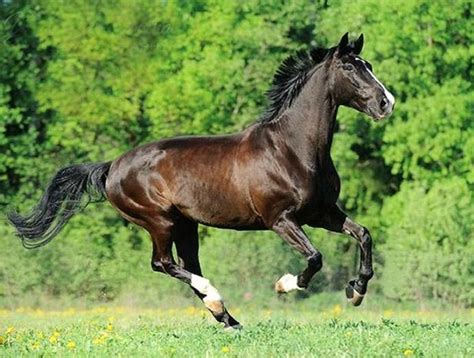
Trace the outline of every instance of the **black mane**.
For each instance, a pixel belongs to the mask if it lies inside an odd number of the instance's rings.
[[[269,104],[262,116],[259,122],[268,122],[276,119],[283,109],[290,107],[293,101],[298,95],[306,83],[310,76],[309,75],[311,71],[315,66],[323,61],[329,54],[333,52],[335,48],[326,49],[324,48],[313,48],[309,50],[301,50],[285,59],[279,67],[274,76],[271,88],[267,93]]]

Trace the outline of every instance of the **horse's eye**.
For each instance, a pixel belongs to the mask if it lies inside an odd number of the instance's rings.
[[[355,68],[352,64],[348,63],[344,64],[343,65],[343,69],[347,71],[353,71]]]

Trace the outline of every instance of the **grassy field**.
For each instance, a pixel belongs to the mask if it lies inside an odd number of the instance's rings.
[[[244,325],[244,330],[229,333],[213,322],[206,311],[193,307],[174,309],[136,309],[116,307],[101,307],[84,310],[70,309],[59,311],[49,311],[20,308],[13,310],[0,310],[0,356],[50,356],[58,354],[62,356],[167,356],[184,357],[243,356],[254,357],[283,356],[294,357],[327,355],[333,357],[366,356],[474,357],[474,311],[441,312],[429,311],[390,311],[372,312],[339,305],[335,305],[324,310],[314,311],[304,308],[271,310],[252,308],[232,310]]]

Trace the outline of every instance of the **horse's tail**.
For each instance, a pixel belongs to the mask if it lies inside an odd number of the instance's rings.
[[[30,213],[24,216],[14,212],[8,213],[8,220],[15,227],[24,247],[31,249],[45,245],[54,238],[73,215],[84,208],[90,202],[94,202],[101,201],[106,199],[105,190],[105,185],[111,162],[104,163],[84,164],[68,166],[58,171],[47,188],[40,201]],[[88,194],[86,200],[83,199],[84,194]]]

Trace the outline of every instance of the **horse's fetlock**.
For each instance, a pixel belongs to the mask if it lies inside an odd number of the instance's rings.
[[[298,275],[297,280],[297,284],[299,288],[306,289],[308,288],[309,283],[307,282],[306,281],[302,275]]]
[[[314,267],[314,268],[318,270],[322,268],[323,265],[322,254],[318,252],[317,252],[308,258],[308,266]]]
[[[364,268],[360,270],[360,277],[364,278],[365,280],[369,280],[374,276],[374,272],[372,268]]]
[[[209,299],[207,295],[203,300],[204,303],[207,309],[208,309],[215,314],[220,314],[224,313],[225,310],[223,301],[210,298]]]

